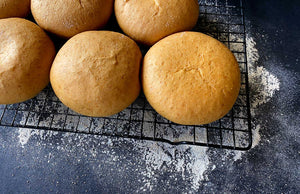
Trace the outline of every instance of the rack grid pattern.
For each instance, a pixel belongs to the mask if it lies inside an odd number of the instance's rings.
[[[147,101],[143,94],[129,107],[117,114],[110,117],[100,118],[87,117],[76,113],[63,105],[55,95],[50,85],[45,88],[39,95],[32,99],[22,103],[9,105],[0,105],[0,126],[18,127],[51,130],[80,133],[146,140],[165,142],[176,145],[181,144],[186,144],[238,150],[246,150],[250,149],[252,144],[249,94],[248,73],[246,51],[244,9],[242,0],[199,0],[199,5],[200,13],[199,20],[194,30],[207,34],[219,40],[229,47],[236,57],[240,66],[242,83],[239,96],[232,110],[223,118],[207,125],[193,126],[178,125],[167,120],[154,111]]]

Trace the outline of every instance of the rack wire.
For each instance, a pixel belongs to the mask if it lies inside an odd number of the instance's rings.
[[[117,114],[110,117],[98,118],[87,117],[76,113],[62,104],[55,95],[50,85],[45,88],[39,95],[32,99],[22,103],[9,105],[0,105],[0,126],[29,128],[91,134],[143,140],[148,140],[160,142],[165,142],[176,145],[181,144],[186,144],[238,150],[246,150],[250,149],[252,144],[249,93],[248,73],[246,51],[245,31],[244,8],[242,0],[199,0],[199,5],[200,13],[199,20],[194,30],[205,33],[219,40],[229,47],[236,57],[239,63],[241,71],[241,88],[239,96],[232,110],[223,118],[207,125],[193,126],[178,125],[167,120],[154,111],[143,94],[129,107]],[[145,53],[147,48],[142,48]]]

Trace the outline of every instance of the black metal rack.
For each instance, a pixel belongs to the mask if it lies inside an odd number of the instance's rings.
[[[232,110],[223,118],[208,125],[192,126],[179,125],[171,122],[162,117],[154,111],[145,98],[143,94],[129,107],[117,114],[110,117],[100,118],[85,117],[74,112],[62,104],[55,95],[50,86],[46,88],[36,97],[23,103],[8,105],[0,105],[0,126],[18,127],[50,130],[101,135],[152,141],[165,142],[176,145],[181,144],[186,144],[240,150],[245,150],[250,149],[252,144],[250,107],[249,96],[248,71],[247,65],[244,9],[242,0],[199,0],[200,8],[200,17],[197,25],[193,30],[205,33],[219,40],[228,46],[235,55],[239,63],[242,77],[242,83],[239,97]]]

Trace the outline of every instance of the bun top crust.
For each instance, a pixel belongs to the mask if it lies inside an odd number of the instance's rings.
[[[199,6],[197,0],[129,0],[115,0],[115,14],[118,22],[123,31],[132,38],[137,41],[148,45],[152,45],[164,37],[176,32],[192,29],[196,24],[198,19],[199,13]]]
[[[31,8],[34,18],[39,25],[44,29],[50,32],[62,37],[69,38],[81,32],[85,31],[98,29],[104,26],[108,21],[113,10],[113,0],[91,0],[87,1],[75,0],[31,0]]]
[[[151,48],[146,55],[143,62],[142,79],[143,87],[146,98],[157,112],[166,118],[176,123],[188,125],[197,125],[209,123],[219,119],[228,113],[234,104],[239,93],[240,85],[240,72],[238,64],[234,56],[228,48],[216,39],[201,33],[193,32],[182,32],[170,36],[160,41]]]
[[[51,65],[55,55],[55,49],[53,43],[44,31],[35,24],[27,20],[18,18],[0,19],[0,92],[1,90],[0,99],[0,104],[11,104],[21,102],[30,99],[39,93],[49,82],[49,74]]]
[[[142,56],[139,48],[133,40],[119,33],[106,31],[91,31],[81,33],[73,37],[64,45],[58,53],[51,69],[50,78],[53,89],[59,99],[67,106],[75,111],[84,115],[98,117],[109,116],[117,113],[124,109],[128,106],[136,99],[140,92],[139,70]]]
[[[30,10],[30,0],[0,0],[0,19],[4,18],[15,17],[25,17],[29,14]]]

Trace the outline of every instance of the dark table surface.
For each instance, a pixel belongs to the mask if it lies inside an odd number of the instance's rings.
[[[284,193],[300,193],[300,161],[299,98],[300,68],[299,64],[300,32],[300,1],[285,1],[279,0],[267,1],[253,0],[245,3],[246,18],[248,62],[251,74],[250,80],[253,122],[254,147],[248,151],[243,152],[191,146],[172,146],[167,144],[76,134],[24,129],[0,127],[0,193],[38,193],[51,192],[55,193],[108,192],[117,193],[148,192],[160,193],[183,192],[201,192],[205,193],[214,192],[233,192],[238,193],[243,192],[254,193],[261,192]]]

